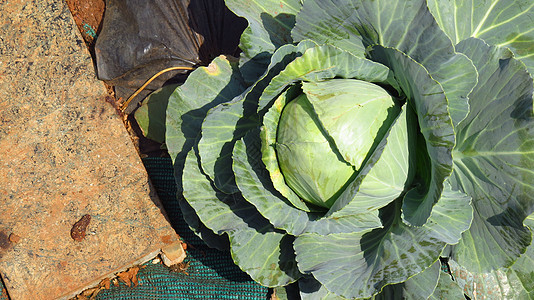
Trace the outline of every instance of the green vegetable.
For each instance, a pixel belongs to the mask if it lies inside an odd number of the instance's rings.
[[[277,130],[276,147],[278,161],[284,178],[288,185],[305,201],[328,208],[335,202],[344,185],[362,164],[387,116],[387,108],[394,105],[392,98],[385,90],[373,84],[353,79],[334,79],[321,82],[303,84],[304,93],[286,104],[280,117]],[[352,151],[342,151],[348,148]]]
[[[465,292],[470,296],[527,299],[534,296],[534,261],[531,230],[534,207],[534,128],[533,109],[534,33],[529,25],[534,18],[534,5],[531,1],[477,0],[467,1],[320,0],[250,1],[226,0],[227,7],[250,22],[241,39],[241,58],[218,57],[207,67],[197,68],[169,99],[166,123],[166,143],[174,162],[177,185],[183,197],[180,202],[187,222],[208,244],[225,250],[228,242],[235,263],[264,286],[277,287],[297,282],[303,299],[345,299],[440,298]],[[440,269],[451,270],[452,277]]]

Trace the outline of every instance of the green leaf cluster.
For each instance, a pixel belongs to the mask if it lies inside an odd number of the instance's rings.
[[[242,55],[238,58],[219,56],[209,66],[197,68],[168,98],[164,139],[174,163],[176,180],[186,221],[211,246],[230,250],[235,263],[261,285],[278,288],[296,282],[303,299],[445,299],[467,296],[478,299],[534,299],[534,248],[531,244],[534,206],[534,121],[533,117],[534,28],[534,2],[527,0],[379,0],[306,0],[258,1],[226,0],[227,7],[250,22],[241,39]]]

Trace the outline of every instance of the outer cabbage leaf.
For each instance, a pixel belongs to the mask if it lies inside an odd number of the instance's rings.
[[[531,243],[524,254],[521,255],[521,256],[512,267],[513,271],[517,277],[521,282],[524,289],[530,294],[531,298],[534,298],[534,244]],[[534,230],[534,214],[531,214],[524,222],[530,229],[532,233]]]
[[[531,243],[524,254],[521,255],[521,256],[512,267],[512,269],[515,273],[518,278],[521,282],[524,289],[530,294],[531,298],[534,298],[534,244]],[[531,232],[534,232],[534,214],[532,214],[523,222],[530,228]]]
[[[320,43],[334,45],[345,50],[358,57],[365,57],[365,50],[366,46],[363,43],[359,27],[354,26],[355,23],[351,17],[359,6],[356,2],[350,1],[338,1],[334,0],[318,1],[311,0],[305,2],[297,17],[295,26],[291,33],[292,37],[296,41],[307,39],[311,39]],[[360,27],[364,27],[363,23]]]
[[[201,134],[201,126],[209,109],[214,107],[221,103],[230,101],[235,97],[243,92],[245,88],[242,84],[242,80],[237,70],[237,65],[235,61],[232,62],[224,56],[220,56],[212,61],[208,67],[201,67],[192,72],[188,77],[185,83],[174,91],[170,97],[167,111],[166,126],[166,142],[169,152],[174,164],[179,163],[184,160],[186,155],[192,148],[194,144]],[[177,184],[181,188],[181,181]],[[181,180],[181,176],[176,177]]]
[[[249,82],[253,82],[262,75],[270,61],[270,57],[275,51],[279,47],[293,42],[290,34],[295,22],[295,17],[301,6],[300,0],[252,0],[248,1],[232,0],[225,0],[226,6],[236,14],[246,18],[249,24],[243,33],[240,40],[240,47],[243,52],[241,56],[240,65],[245,78]]]
[[[304,211],[294,208],[288,200],[276,191],[266,175],[267,171],[264,167],[261,161],[260,142],[258,135],[251,132],[242,140],[237,141],[233,152],[234,164],[233,169],[236,175],[238,185],[245,199],[254,205],[262,215],[269,219],[274,226],[285,230],[294,235],[298,235],[302,233],[306,227],[309,220],[308,214]],[[245,147],[245,140],[247,144]]]
[[[201,126],[209,110],[219,104],[230,101],[244,90],[241,77],[238,70],[236,61],[221,55],[213,61],[208,67],[201,67],[191,73],[185,83],[174,91],[169,98],[166,115],[165,134],[165,141],[174,166],[175,174],[175,179],[177,183],[178,193],[182,192],[183,169],[186,156],[198,142],[201,135]],[[200,220],[190,205],[180,197],[179,203],[184,215],[185,220],[195,233],[201,237],[209,246],[221,249],[227,248],[228,240],[227,236],[218,236],[205,226]]]
[[[425,67],[433,78],[441,84],[449,103],[449,109],[454,125],[458,124],[466,115],[468,111],[468,105],[467,96],[476,83],[477,77],[476,71],[470,60],[461,54],[455,53],[453,44],[446,34],[440,29],[427,7],[425,0],[408,0],[404,1],[390,0],[383,0],[379,1],[367,0],[354,1],[350,0],[306,0],[297,17],[297,21],[292,33],[295,40],[310,39],[320,43],[328,43],[350,52],[357,56],[365,56],[365,47],[375,45],[398,49]]]
[[[523,299],[534,299],[534,244],[531,244],[527,249],[510,268],[499,268],[486,272],[474,272],[462,266],[453,260],[450,260],[450,266],[456,282],[467,295],[473,298]],[[534,228],[534,213],[525,219],[525,223],[532,231]]]
[[[296,238],[295,243],[296,257],[299,269],[306,274],[310,273],[330,291],[347,298],[367,298],[376,294],[387,284],[403,282],[422,271],[434,263],[447,244],[456,244],[460,238],[461,233],[468,229],[472,218],[472,210],[468,196],[459,192],[450,190],[450,186],[446,185],[442,198],[434,207],[431,216],[426,224],[420,227],[407,226],[401,219],[400,212],[401,201],[397,200],[381,210],[381,216],[385,227],[366,232],[333,234],[322,236],[315,234],[304,234]]]
[[[300,293],[301,300],[345,300],[347,299],[333,293],[329,291],[318,281],[314,277],[310,275],[305,275],[298,280],[298,285]]]
[[[532,109],[533,82],[522,63],[514,58],[509,50],[485,44],[482,40],[471,38],[460,43],[456,48],[471,58],[479,71],[479,83],[470,96],[471,110],[467,117],[457,129],[457,144],[453,152],[454,164],[454,171],[450,181],[454,189],[461,190],[472,197],[475,210],[474,221],[469,231],[465,233],[459,244],[454,247],[453,259],[472,273],[486,273],[499,268],[511,266],[531,242],[531,232],[523,225],[523,221],[534,209],[534,121]]]
[[[248,131],[258,126],[258,122],[253,116],[243,117],[243,94],[238,96],[231,101],[217,106],[209,110],[205,119],[202,125],[202,137],[198,143],[198,148],[202,163],[203,168],[214,182],[217,188],[222,191],[228,193],[233,193],[238,191],[235,181],[234,173],[229,167],[232,163],[231,153],[235,139],[242,137]]]
[[[517,276],[513,269],[499,269],[488,272],[480,273],[473,273],[461,266],[453,260],[450,260],[449,262],[455,281],[460,287],[470,298],[485,299],[532,299],[533,293],[528,293]]]
[[[247,202],[238,194],[229,195],[218,192],[213,185],[198,166],[198,160],[193,151],[190,151],[185,161],[184,176],[183,194],[185,198],[192,207],[203,224],[217,234],[229,233],[232,256],[237,265],[246,272],[256,281],[265,286],[275,286],[286,285],[297,280],[301,276],[296,266],[292,246],[292,237],[275,230],[269,222],[259,214],[255,208]]]
[[[412,225],[419,226],[425,223],[431,212],[433,205],[439,200],[443,186],[443,181],[452,173],[452,159],[451,152],[455,142],[454,131],[448,111],[448,104],[447,99],[439,83],[434,80],[424,67],[398,50],[375,46],[371,52],[371,56],[391,68],[397,77],[399,84],[407,97],[407,102],[416,110],[420,130],[425,139],[424,143],[430,160],[430,171],[429,178],[423,178],[424,182],[420,183],[420,186],[409,191],[404,198],[403,209],[403,219]],[[426,155],[426,153],[419,153],[415,155]]]
[[[195,211],[183,197],[184,196],[178,196],[178,202],[183,215],[183,217],[187,224],[190,229],[207,245],[212,248],[215,248],[221,251],[228,251],[230,247],[228,236],[226,233],[221,235],[217,234],[210,229],[205,226],[201,221]]]
[[[432,294],[428,299],[432,300],[455,299],[464,299],[464,293],[462,289],[451,277],[449,274],[442,271],[440,274],[438,284]]]
[[[293,248],[294,237],[289,235],[274,231],[264,232],[258,231],[254,229],[242,229],[240,228],[228,233],[230,240],[232,258],[236,264],[256,281],[265,286],[270,287],[283,286],[296,281],[301,275],[297,268]]]
[[[142,131],[144,136],[159,143],[165,143],[165,125],[166,113],[169,97],[179,85],[177,84],[169,84],[155,91],[148,95],[139,108],[135,112],[134,116],[138,124]]]
[[[521,59],[526,64],[530,74],[534,74],[534,25],[534,3],[530,0],[516,0],[512,1],[498,0],[483,1],[479,0],[429,0],[428,4],[437,21],[442,28],[456,44],[465,39],[472,37],[480,38],[492,45],[507,47],[515,54],[517,59]]]
[[[339,48],[328,45],[321,45],[307,50],[302,56],[297,58],[286,66],[284,70],[274,77],[259,99],[259,109],[261,110],[271,105],[273,100],[289,85],[302,81],[310,81],[315,82],[336,77],[347,78],[352,78],[375,83],[382,83],[390,85],[396,89],[397,85],[392,73],[387,67],[369,60],[357,57]]]
[[[427,299],[434,291],[438,283],[440,276],[440,262],[439,260],[423,271],[410,278],[405,282],[397,284],[385,286],[380,293],[372,298],[374,300],[388,300],[419,299]],[[442,298],[445,299],[454,299],[452,298]]]

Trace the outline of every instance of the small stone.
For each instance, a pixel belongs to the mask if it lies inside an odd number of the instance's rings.
[[[16,244],[14,243],[18,243],[21,239],[21,237],[16,234],[12,233],[9,236],[9,240],[10,242]]]
[[[169,245],[168,245],[162,248],[161,259],[162,257],[163,262],[166,266],[170,266],[181,262],[185,259],[186,255],[185,251],[184,250],[180,241],[179,241]]]

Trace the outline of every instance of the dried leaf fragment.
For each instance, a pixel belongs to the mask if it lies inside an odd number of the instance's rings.
[[[131,286],[131,275],[126,271],[117,274],[118,278],[123,282],[129,287]]]
[[[135,266],[137,267],[132,267],[127,270],[128,271],[121,272],[117,274],[117,277],[122,281],[129,287],[133,284],[134,287],[138,285],[138,279],[137,274],[140,269],[146,267],[144,266]]]
[[[105,289],[109,289],[111,285],[111,281],[110,278],[105,278],[107,279],[103,279],[99,284],[99,287],[103,287]]]
[[[187,271],[188,267],[189,269],[190,262],[184,263],[185,262],[182,262],[175,264],[171,266],[170,267],[171,270],[178,273],[185,273],[183,274],[189,275],[189,273]]]
[[[86,297],[90,297],[96,292],[99,290],[99,287],[92,287],[94,288],[90,288],[85,290],[81,293],[81,295]]]
[[[87,228],[91,220],[91,216],[88,214],[86,214],[79,220],[74,224],[71,230],[71,236],[74,240],[79,242],[83,240],[85,237]]]

